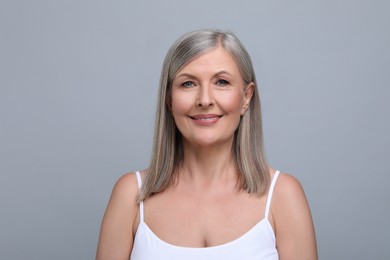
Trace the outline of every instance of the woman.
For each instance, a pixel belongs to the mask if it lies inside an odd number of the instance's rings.
[[[128,174],[120,178],[115,186],[103,220],[97,253],[97,259],[130,259],[134,260],[163,259],[300,259],[317,259],[315,236],[311,215],[303,190],[295,178],[270,168],[265,161],[263,149],[260,103],[254,71],[248,54],[240,42],[233,34],[216,30],[198,30],[184,35],[175,42],[166,56],[161,76],[152,162],[149,168],[140,172]]]

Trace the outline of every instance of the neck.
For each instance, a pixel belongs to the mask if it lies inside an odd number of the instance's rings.
[[[230,142],[217,145],[203,146],[194,146],[184,142],[184,155],[182,163],[178,170],[181,181],[192,183],[193,185],[200,186],[211,186],[217,184],[235,183],[237,179],[236,163],[235,162],[232,153],[232,141],[228,141]]]

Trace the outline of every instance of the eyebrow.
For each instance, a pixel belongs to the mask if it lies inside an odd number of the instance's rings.
[[[183,77],[196,78],[194,75],[187,73],[182,73],[178,75],[173,78],[176,79],[180,77]]]
[[[197,77],[189,73],[182,73],[178,75],[173,79],[175,79],[180,77],[184,77],[195,78]],[[224,70],[223,70],[221,71],[220,71],[214,74],[213,77],[219,76],[223,74],[228,74],[226,75],[232,76],[232,74]]]
[[[218,75],[226,74],[230,76],[234,76],[232,74],[228,72],[223,70],[224,71],[221,71],[215,74],[215,76],[220,76]]]

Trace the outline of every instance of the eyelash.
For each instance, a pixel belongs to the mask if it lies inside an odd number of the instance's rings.
[[[223,86],[229,85],[229,81],[228,81],[224,79],[219,79],[218,81],[217,79],[216,85]]]
[[[180,85],[180,86],[184,88],[189,88],[195,86],[196,86],[195,82],[191,81],[186,81],[184,82]],[[228,81],[224,79],[218,79],[215,83],[215,85],[220,86],[226,86],[230,84],[229,81]]]
[[[181,87],[188,88],[192,87],[196,84],[192,81],[186,81],[182,83],[181,86]],[[190,86],[187,84],[191,84],[191,86]]]

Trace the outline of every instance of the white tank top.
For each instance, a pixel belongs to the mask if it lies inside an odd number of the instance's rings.
[[[275,235],[268,218],[273,191],[277,179],[280,171],[276,171],[271,184],[267,197],[265,212],[264,218],[248,231],[238,238],[230,242],[221,245],[201,248],[197,248],[176,246],[168,243],[159,238],[147,225],[144,221],[144,217],[143,202],[140,203],[140,222],[134,240],[133,247],[130,259],[135,260],[218,260],[222,259],[225,260],[277,260],[279,259],[275,241]],[[140,173],[136,171],[139,189],[142,184]]]

